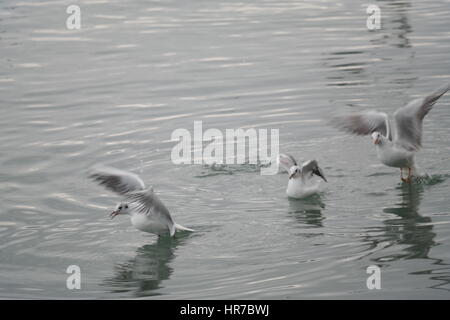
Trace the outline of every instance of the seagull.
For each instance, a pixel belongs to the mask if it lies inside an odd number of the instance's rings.
[[[153,187],[146,188],[145,184],[139,176],[131,172],[121,170],[111,167],[102,165],[98,165],[93,167],[90,171],[89,177],[107,189],[125,197],[125,200],[117,204],[114,211],[110,215],[111,219],[119,215],[130,215],[132,226],[141,231],[155,234],[160,236],[168,232],[172,238],[177,230],[190,231],[195,231],[175,223],[168,210],[159,198],[154,192]]]
[[[424,98],[419,98],[411,101],[407,105],[397,109],[391,120],[386,113],[375,111],[369,111],[334,117],[331,123],[338,128],[349,133],[360,135],[371,135],[373,143],[376,145],[377,155],[379,159],[384,165],[392,167],[400,168],[400,177],[403,182],[407,183],[411,183],[411,177],[419,175],[418,170],[415,164],[415,153],[421,148],[422,134],[422,123],[424,118],[432,108],[439,98],[447,92],[450,88],[450,84],[446,84]],[[408,174],[406,178],[403,177],[403,170],[407,170]]]
[[[317,160],[309,160],[303,163],[300,168],[293,156],[285,154],[279,154],[278,158],[278,162],[289,174],[289,179],[286,194],[291,198],[301,199],[316,193],[319,191],[319,182],[312,178],[315,175],[321,177],[326,183],[327,181],[322,170],[318,165]]]

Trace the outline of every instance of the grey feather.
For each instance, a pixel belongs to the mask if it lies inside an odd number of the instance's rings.
[[[285,170],[289,172],[289,169],[293,166],[297,166],[297,162],[293,156],[286,154],[280,153],[278,159],[279,159],[279,163],[282,165]]]
[[[376,131],[391,140],[391,135],[390,131],[388,118],[386,113],[375,111],[366,111],[368,112],[363,112],[333,117],[330,123],[337,128],[344,131],[348,133],[359,135],[368,135]]]
[[[426,116],[440,97],[450,90],[450,85],[448,84],[443,86],[424,98],[416,99],[412,101],[405,106],[397,110],[394,115],[396,126],[395,144],[404,148],[410,151],[416,151],[420,149],[422,145],[422,125],[424,117]]]
[[[307,161],[302,164],[302,169],[301,167],[302,173],[305,177],[306,175],[311,173],[312,175],[312,171],[318,167],[318,164],[316,160],[311,160]]]
[[[139,176],[133,173],[117,169],[112,167],[104,166],[97,165],[90,170],[89,177],[107,189],[117,193],[121,195],[125,195],[129,193],[137,190],[141,190],[145,189],[145,185]]]
[[[156,194],[154,193],[153,188],[147,188],[149,189],[138,191],[132,192],[128,194],[125,200],[126,201],[134,205],[134,209],[139,213],[147,215],[152,215],[159,218],[170,225],[174,223],[169,211],[162,202]]]

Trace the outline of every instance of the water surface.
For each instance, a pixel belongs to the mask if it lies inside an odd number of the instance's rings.
[[[388,112],[450,81],[450,1],[374,1],[382,10],[382,30],[370,31],[366,29],[366,6],[357,1],[344,0],[334,1],[78,1],[82,15],[82,30],[66,30],[66,8],[74,1],[3,1],[0,5],[0,195],[0,298],[137,298],[190,299],[433,298],[450,298],[450,161],[450,96],[443,96],[424,122],[424,148],[418,156],[419,165],[433,177],[427,182],[408,186],[399,183],[399,171],[379,164],[370,138],[348,137],[328,126],[326,119],[331,113],[375,108]],[[219,167],[175,165],[170,161],[172,131],[180,127],[193,131],[193,122],[202,119],[204,128],[280,128],[280,150],[303,160],[314,158],[321,164],[329,181],[321,195],[302,201],[290,201],[285,197],[286,175],[261,176],[257,167],[249,165]],[[179,223],[198,230],[193,234],[181,233],[173,240],[136,232],[127,219],[108,220],[108,214],[120,198],[87,180],[86,170],[99,161],[136,172],[155,189]],[[82,275],[82,290],[66,289],[67,266],[79,265]],[[367,290],[367,266],[380,265],[382,290]]]

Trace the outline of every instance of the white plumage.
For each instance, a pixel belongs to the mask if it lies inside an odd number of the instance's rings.
[[[338,128],[347,132],[358,135],[366,135],[371,134],[372,138],[377,150],[377,155],[380,161],[387,166],[400,168],[402,181],[411,182],[412,175],[419,175],[415,160],[415,153],[422,147],[422,124],[425,117],[440,97],[450,90],[450,84],[441,87],[426,97],[413,100],[405,106],[398,109],[393,115],[393,119],[390,119],[386,113],[374,111],[363,112],[342,116],[334,117],[332,124]],[[403,178],[403,169],[408,170],[408,175],[406,179]]]
[[[111,214],[112,218],[120,214],[126,214],[130,215],[132,225],[138,230],[159,235],[169,233],[172,237],[177,230],[194,231],[192,229],[186,228],[174,222],[169,211],[155,193],[152,187],[146,188],[144,183],[140,177],[133,173],[106,166],[96,166],[91,169],[89,177],[104,187],[125,197],[124,201],[119,203]]]
[[[287,197],[301,199],[310,196],[320,191],[319,187],[320,181],[313,178],[315,174],[320,177],[327,182],[327,181],[322,170],[318,165],[317,160],[310,160],[303,163],[301,167],[299,167],[294,157],[286,154],[280,154],[278,158],[279,165],[289,173],[288,185],[285,193],[289,196]]]

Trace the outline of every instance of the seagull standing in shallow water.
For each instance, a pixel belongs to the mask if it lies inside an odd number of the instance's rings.
[[[320,181],[316,181],[313,177],[315,175],[320,176],[326,183],[327,181],[322,170],[318,165],[317,160],[310,160],[303,163],[301,167],[299,167],[294,157],[286,154],[280,154],[278,158],[279,163],[289,174],[289,180],[286,192],[288,197],[300,199],[307,197],[318,192],[319,190],[319,185]]]
[[[366,135],[370,134],[377,150],[377,155],[381,162],[387,166],[400,168],[401,180],[407,183],[411,183],[411,177],[419,174],[415,162],[415,153],[421,148],[422,134],[422,123],[424,118],[432,108],[439,98],[447,92],[450,88],[450,84],[446,84],[424,98],[415,99],[405,106],[400,108],[394,113],[392,123],[386,113],[374,111],[363,112],[342,116],[334,117],[332,124],[340,129],[353,134],[362,135]],[[403,169],[408,171],[407,179],[403,177]]]
[[[132,225],[138,230],[159,235],[159,236],[168,233],[173,237],[177,230],[195,231],[175,223],[168,210],[154,192],[152,187],[146,188],[144,183],[139,176],[133,173],[106,166],[96,166],[91,169],[89,177],[108,189],[126,197],[124,201],[119,203],[111,214],[111,219],[118,215],[130,215]]]

